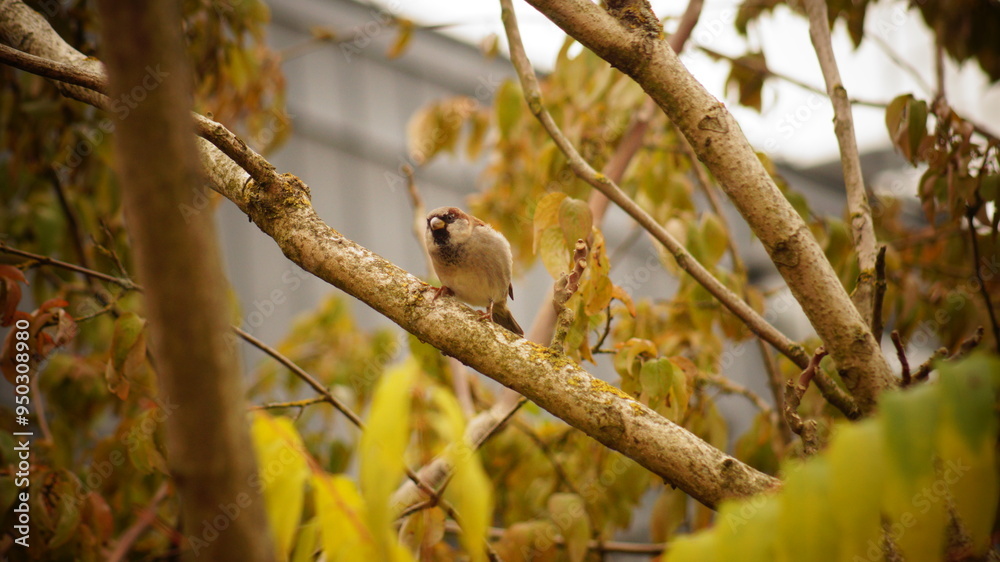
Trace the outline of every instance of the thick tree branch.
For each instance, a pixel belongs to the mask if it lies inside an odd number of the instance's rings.
[[[770,324],[739,297],[704,268],[669,232],[628,196],[609,178],[593,169],[580,155],[561,131],[543,105],[536,77],[524,52],[510,0],[501,0],[503,18],[511,53],[511,58],[521,82],[529,108],[566,156],[570,166],[579,177],[603,193],[633,218],[672,254],[680,267],[686,271],[728,309],[738,317],[756,334],[767,341],[797,364],[808,365],[808,358],[801,347],[793,342]]]
[[[489,323],[481,323],[470,309],[452,300],[430,301],[433,288],[326,225],[316,214],[309,201],[308,188],[293,175],[279,175],[266,187],[251,181],[247,172],[202,139],[198,144],[207,181],[214,188],[237,205],[262,231],[271,236],[289,259],[369,306],[426,342],[514,390],[611,448],[619,451],[710,507],[724,499],[748,496],[777,486],[779,481],[737,461],[618,390],[591,376],[566,356],[513,335]],[[56,34],[49,28],[38,33],[38,37]],[[0,0],[0,7],[11,1]]]
[[[863,317],[857,311],[829,262],[803,221],[775,185],[729,112],[685,69],[676,55],[649,26],[619,21],[601,7],[586,0],[527,0],[575,39],[630,76],[652,97],[689,141],[701,160],[712,172],[765,248],[841,371],[846,384],[856,397],[863,413],[873,412],[879,393],[893,385],[893,376],[888,364]]]
[[[179,6],[169,0],[121,4],[110,0],[98,1],[109,78],[107,90],[111,98],[126,96],[142,83],[147,92],[143,102],[116,116],[117,128],[113,139],[129,233],[140,277],[145,281],[145,309],[149,320],[150,348],[156,361],[157,378],[163,399],[178,405],[165,419],[168,463],[181,500],[181,522],[191,541],[182,558],[189,560],[202,553],[210,560],[259,561],[271,560],[275,553],[260,492],[250,485],[257,471],[245,417],[240,364],[227,339],[229,311],[225,280],[211,216],[184,217],[178,207],[189,195],[189,186],[199,184],[201,173],[189,119],[192,87],[191,72],[184,54]],[[219,515],[218,506],[241,497],[251,500],[225,531],[210,541],[198,535],[201,526]],[[162,66],[163,81],[152,88],[145,83],[151,60]]]
[[[869,326],[873,325],[874,310],[877,245],[870,208],[862,174],[860,159],[853,122],[852,108],[840,76],[833,50],[826,2],[822,0],[804,0],[808,15],[811,39],[823,73],[828,95],[832,103],[835,115],[834,128],[840,151],[852,233],[860,271],[852,299],[861,316]]]

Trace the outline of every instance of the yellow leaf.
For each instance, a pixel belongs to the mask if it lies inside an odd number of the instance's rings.
[[[559,212],[562,201],[567,197],[565,193],[559,192],[553,192],[544,196],[537,202],[534,213],[533,220],[533,238],[534,242],[533,249],[534,253],[538,253],[541,240],[541,233],[547,229],[559,225]]]
[[[883,497],[883,511],[889,522],[889,534],[907,561],[940,560],[944,549],[944,534],[946,522],[946,499],[932,490],[936,481],[934,467],[934,442],[939,416],[938,386],[922,386],[906,392],[886,394],[880,404],[881,416],[887,461]]]
[[[492,485],[481,464],[477,453],[464,438],[465,425],[459,404],[453,395],[436,386],[431,389],[432,400],[446,421],[443,425],[447,434],[442,436],[451,442],[445,454],[451,461],[454,467],[452,479],[444,495],[455,507],[461,519],[462,532],[461,539],[466,550],[474,562],[482,562],[486,560],[485,544],[486,536],[493,513],[493,490]]]
[[[417,370],[417,363],[412,358],[392,368],[383,375],[375,388],[365,430],[360,441],[360,483],[368,514],[367,520],[382,560],[390,557],[395,541],[391,528],[394,516],[390,504],[391,495],[401,481],[405,471],[404,458],[410,434],[411,389]]]
[[[569,249],[566,245],[561,231],[559,227],[555,226],[543,230],[538,240],[538,253],[546,269],[553,278],[557,279],[564,273],[569,271],[570,254]]]
[[[599,275],[591,278],[588,284],[590,290],[586,296],[586,305],[584,310],[586,315],[591,316],[601,313],[610,303],[614,292],[614,286],[611,281],[607,276]]]
[[[315,472],[311,484],[317,516],[320,525],[322,542],[325,559],[332,562],[336,561],[351,562],[358,560],[378,560],[378,554],[373,537],[366,524],[367,515],[364,501],[353,481],[343,476]]]
[[[387,55],[388,59],[395,59],[402,55],[410,41],[413,33],[413,21],[403,18],[396,18],[395,22],[398,28],[398,34],[388,50]]]
[[[254,414],[251,435],[256,455],[260,480],[263,490],[269,523],[273,535],[277,560],[288,560],[294,546],[293,541],[301,519],[306,483],[309,473],[307,461],[303,453],[304,446],[291,420],[284,418],[273,418],[262,412]]]
[[[633,301],[630,295],[623,289],[617,285],[613,285],[612,290],[612,298],[617,299],[625,305],[628,312],[632,317],[636,317],[636,309]]]
[[[715,533],[705,532],[691,535],[685,535],[679,536],[669,543],[666,553],[665,562],[714,562],[722,559],[718,556],[719,542]]]
[[[780,505],[776,495],[759,495],[754,497],[741,500],[724,502],[720,507],[714,532],[719,534],[719,545],[718,560],[735,560],[750,562],[772,562],[775,558],[775,549],[777,521]]]
[[[807,560],[820,562],[837,560],[840,536],[830,522],[833,517],[828,489],[830,470],[825,458],[815,457],[803,463],[791,463],[785,467],[787,476],[780,500],[780,511],[777,518],[777,543],[776,560],[781,561]]]

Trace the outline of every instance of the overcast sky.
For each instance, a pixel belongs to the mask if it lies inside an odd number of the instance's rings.
[[[724,89],[729,63],[716,62],[691,47],[702,46],[736,57],[750,50],[763,49],[770,69],[824,89],[822,75],[809,39],[807,22],[783,7],[753,26],[747,38],[740,37],[732,26],[739,0],[705,0],[704,11],[682,58],[695,77],[730,108],[753,145],[778,159],[803,166],[838,159],[829,101],[824,97],[782,81],[769,80],[765,87],[762,113],[736,105],[735,95],[727,95]],[[834,45],[844,83],[851,98],[885,102],[905,92],[927,100],[933,95],[908,72],[897,66],[875,40],[866,40],[856,52],[842,24],[834,33]],[[490,34],[497,34],[506,50],[498,0],[378,0],[387,10],[412,19],[421,24],[447,24],[444,33],[476,45]],[[866,21],[867,36],[878,36],[901,58],[919,71],[924,83],[934,84],[930,36],[917,12],[905,10],[905,1],[871,4]],[[1000,122],[1000,87],[987,88],[987,80],[974,62],[959,69],[950,64],[946,85],[949,99],[958,111],[985,124]],[[515,8],[528,54],[537,69],[551,68],[565,34],[522,0],[515,0]],[[882,109],[855,105],[854,116],[859,145],[862,151],[889,147]],[[688,3],[684,0],[651,1],[657,16],[678,18]],[[676,19],[667,23],[668,32],[676,25]]]

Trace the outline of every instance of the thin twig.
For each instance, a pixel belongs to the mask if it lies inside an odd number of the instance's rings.
[[[638,555],[660,556],[669,546],[665,543],[633,543],[618,541],[604,541],[592,540],[587,543],[587,549],[599,553],[618,553]],[[491,527],[487,533],[492,539],[501,539],[508,530],[501,528]],[[566,541],[562,536],[550,537],[556,546],[565,547]],[[445,529],[449,532],[457,532],[458,528],[450,522],[445,522]]]
[[[936,350],[925,362],[920,365],[912,377],[912,382],[921,382],[927,380],[931,371],[934,369],[934,362],[940,359],[946,358],[948,354],[947,348],[941,347]]]
[[[849,420],[856,420],[860,418],[862,414],[858,405],[854,398],[834,381],[826,372],[821,369],[817,369],[813,378],[813,381],[823,397],[832,405],[844,414]]]
[[[727,393],[742,395],[755,405],[757,409],[764,413],[769,414],[773,412],[771,406],[759,395],[748,388],[720,375],[714,374],[704,374],[701,379],[712,384]]]
[[[933,94],[935,90],[922,76],[916,67],[915,67],[903,58],[883,39],[876,33],[866,34],[866,38],[871,38],[875,43],[890,59],[911,76],[922,90],[929,95]]]
[[[50,177],[61,208],[67,220],[67,226],[74,249],[77,255],[77,259],[82,266],[89,269],[91,267],[88,256],[83,245],[83,239],[80,224],[75,211],[70,204],[65,189],[59,176],[54,171],[50,170]],[[91,282],[93,278],[87,278]]]
[[[598,173],[584,160],[561,131],[542,103],[542,99],[536,76],[525,54],[511,0],[501,0],[502,17],[507,34],[512,62],[519,77],[528,107],[540,122],[566,157],[571,168],[580,178],[602,192],[648,231],[673,254],[679,266],[690,274],[725,306],[750,327],[752,331],[762,337],[797,364],[808,365],[808,358],[802,349],[774,327],[710,273],[661,225],[606,176]]]
[[[904,387],[911,385],[911,375],[908,360],[906,356],[904,347],[899,334],[897,330],[893,330],[890,335],[892,341],[896,349],[898,358],[901,365],[901,375],[902,381],[901,385]]]
[[[956,360],[966,356],[980,343],[984,335],[984,330],[983,326],[978,326],[974,333],[959,344],[959,349],[949,360]]]
[[[788,75],[777,72],[761,65],[752,63],[744,59],[727,55],[704,46],[698,46],[697,49],[705,53],[714,59],[720,59],[745,69],[753,71],[765,78],[775,78],[808,91],[822,95],[826,95],[826,91],[818,87],[799,80]],[[850,98],[850,104],[883,109],[888,106],[888,102]]]
[[[886,263],[885,259],[887,247],[881,244],[876,260],[875,271],[875,290],[873,302],[872,332],[874,337],[877,342],[881,342],[884,330],[883,310],[884,306],[884,296],[887,290],[886,273]]]
[[[604,352],[607,350],[602,350],[601,347],[610,333],[611,329],[611,323],[612,317],[610,303],[605,311],[606,317],[605,326],[599,339],[591,349],[591,354]]]
[[[65,262],[41,255],[17,249],[9,246],[5,242],[0,242],[0,252],[19,256],[27,258],[44,265],[49,265],[80,273],[87,276],[97,278],[114,284],[126,290],[131,290],[142,291],[141,287],[130,280],[109,275],[86,268],[78,265]]]
[[[799,376],[798,381],[789,380],[786,385],[784,415],[785,419],[792,431],[799,435],[802,440],[804,453],[810,456],[818,451],[817,434],[817,422],[813,420],[803,421],[797,411],[802,399],[811,381],[820,370],[819,363],[828,354],[823,347],[819,347],[810,360],[808,365]]]
[[[994,339],[994,347],[1000,354],[1000,329],[990,294],[982,274],[981,262],[977,231],[975,225],[975,216],[983,203],[978,190],[975,193],[975,204],[966,206],[966,215],[973,252],[973,267],[980,291],[984,300]],[[983,176],[982,170],[979,175],[980,181]]]
[[[169,489],[169,483],[164,481],[149,502],[135,518],[134,522],[120,535],[114,545],[114,549],[106,557],[106,562],[116,562],[125,559],[131,547],[141,535],[156,519],[156,510],[158,506],[167,496]]]
[[[259,405],[255,405],[250,407],[251,410],[288,409],[295,408],[301,410],[310,405],[327,402],[326,397],[315,397],[307,399],[291,401],[270,403]]]

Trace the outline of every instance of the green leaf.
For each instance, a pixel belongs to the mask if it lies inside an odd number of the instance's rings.
[[[881,428],[873,419],[855,424],[845,423],[838,426],[826,454],[830,468],[830,502],[833,520],[837,527],[840,537],[841,561],[853,562],[856,556],[864,556],[870,546],[881,544],[881,500],[885,465]]]
[[[305,494],[305,485],[309,477],[308,463],[303,453],[304,446],[296,428],[290,419],[282,417],[272,417],[258,411],[254,416],[251,433],[263,490],[269,525],[273,537],[277,560],[289,560],[295,545],[294,539],[301,520]]]
[[[932,386],[922,386],[908,392],[886,394],[880,405],[883,415],[883,428],[890,474],[905,478],[911,482],[933,474],[934,436],[937,430],[939,407],[937,396],[937,388]]]
[[[569,560],[573,562],[581,562],[586,558],[591,532],[590,524],[583,499],[578,494],[558,493],[549,497],[548,506],[550,517],[559,529],[565,541]]]
[[[710,268],[716,265],[725,254],[728,248],[728,234],[719,217],[713,213],[707,212],[702,216],[700,228],[700,236],[704,250],[702,264],[706,267]]]
[[[506,80],[498,89],[494,103],[497,113],[497,122],[501,134],[501,138],[506,139],[510,137],[514,126],[521,117],[523,110],[523,101],[520,88],[513,80]]]
[[[926,124],[928,112],[927,102],[923,100],[910,100],[907,106],[908,123],[907,128],[909,147],[909,151],[911,163],[918,161],[921,157],[919,149],[920,145],[927,133],[927,129]]]
[[[788,474],[780,500],[780,511],[778,515],[777,561],[792,561],[806,559],[819,562],[837,560],[839,536],[830,522],[833,516],[828,489],[830,470],[825,458],[815,457],[803,463],[790,463],[784,471]]]
[[[714,531],[719,535],[719,544],[718,559],[726,561],[735,560],[750,562],[770,562],[775,560],[775,545],[777,537],[778,515],[780,508],[779,497],[772,495],[759,495],[752,498],[738,501],[726,501],[720,506]]]
[[[934,468],[935,438],[939,421],[939,387],[925,385],[909,391],[885,394],[880,405],[887,460],[885,482],[883,493],[883,511],[897,545],[905,560],[939,560],[944,550],[944,535],[946,520],[946,500],[934,491],[935,475]]]
[[[996,513],[994,508],[1000,499],[1000,478],[996,470],[997,463],[995,442],[998,429],[995,398],[1000,384],[1000,360],[978,352],[961,363],[942,363],[939,368],[941,396],[943,404],[938,438],[941,467],[938,478],[947,484],[958,516],[969,534],[977,555],[984,555],[990,546],[990,534]]]
[[[657,409],[669,395],[674,372],[673,364],[666,358],[647,360],[642,364],[639,375],[642,392],[642,396],[651,408]],[[669,404],[667,417],[674,421],[675,404]]]
[[[118,388],[112,388],[112,382],[119,384],[131,378],[135,371],[146,360],[145,320],[132,312],[125,312],[116,320],[111,345],[111,362],[109,366],[113,369],[114,378],[108,381],[110,390],[115,393]]]
[[[718,555],[719,547],[717,534],[709,532],[678,536],[670,543],[665,555],[665,562],[712,562],[724,560]]]

